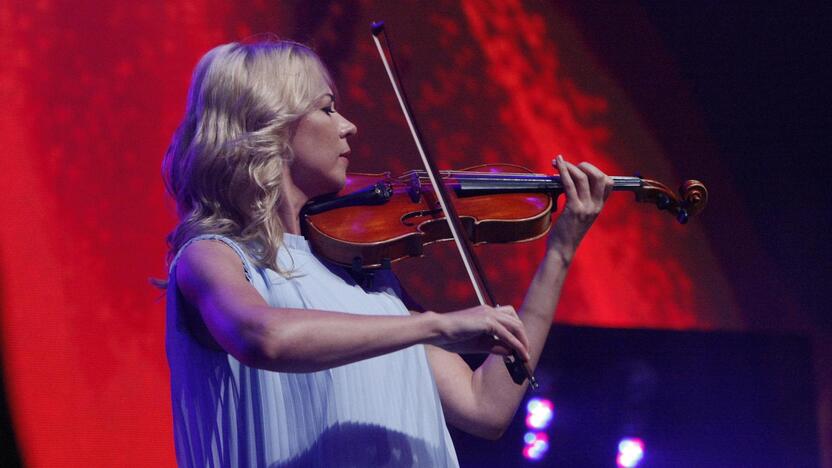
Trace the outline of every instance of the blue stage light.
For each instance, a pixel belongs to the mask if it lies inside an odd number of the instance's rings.
[[[616,458],[616,463],[619,468],[632,468],[638,466],[644,456],[645,450],[644,442],[639,438],[628,437],[621,440],[618,446],[618,454]]]
[[[524,438],[525,445],[523,451],[523,455],[526,459],[533,460],[540,460],[548,450],[549,446],[549,440],[547,434],[544,432],[527,432]]]
[[[533,398],[528,401],[526,408],[527,408],[526,424],[528,428],[541,430],[546,428],[551,424],[554,414],[554,405],[550,400],[542,398]]]

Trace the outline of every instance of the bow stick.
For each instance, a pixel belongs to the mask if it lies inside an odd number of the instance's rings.
[[[455,243],[479,301],[481,305],[498,306],[488,286],[482,269],[473,250],[472,244],[468,237],[463,235],[463,228],[459,217],[441,180],[441,175],[435,163],[422,143],[422,137],[417,124],[413,116],[403,90],[398,85],[400,79],[396,68],[388,38],[384,31],[384,22],[374,22],[371,28],[372,36],[414,140],[428,176],[433,187],[438,201],[444,213]],[[531,370],[522,360],[515,350],[511,356],[504,356],[504,362],[512,379],[516,384],[521,385],[527,378],[533,390],[537,388],[538,384]],[[378,37],[384,35],[393,65],[392,70]]]

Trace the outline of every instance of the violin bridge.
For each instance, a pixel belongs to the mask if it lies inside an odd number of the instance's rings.
[[[410,198],[413,203],[419,203],[421,199],[421,182],[419,176],[416,172],[413,172],[410,177],[408,192]]]

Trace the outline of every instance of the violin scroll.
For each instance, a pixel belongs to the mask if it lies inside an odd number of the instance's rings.
[[[655,204],[661,210],[667,211],[674,215],[680,224],[686,224],[690,216],[696,215],[702,211],[707,203],[708,193],[704,184],[696,180],[688,180],[680,186],[678,195],[665,185],[660,182],[648,179],[641,179],[643,184],[635,191],[636,201]]]

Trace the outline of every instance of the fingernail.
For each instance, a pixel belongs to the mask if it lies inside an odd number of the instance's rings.
[[[564,161],[563,156],[559,154],[557,157],[558,162],[562,163]]]

